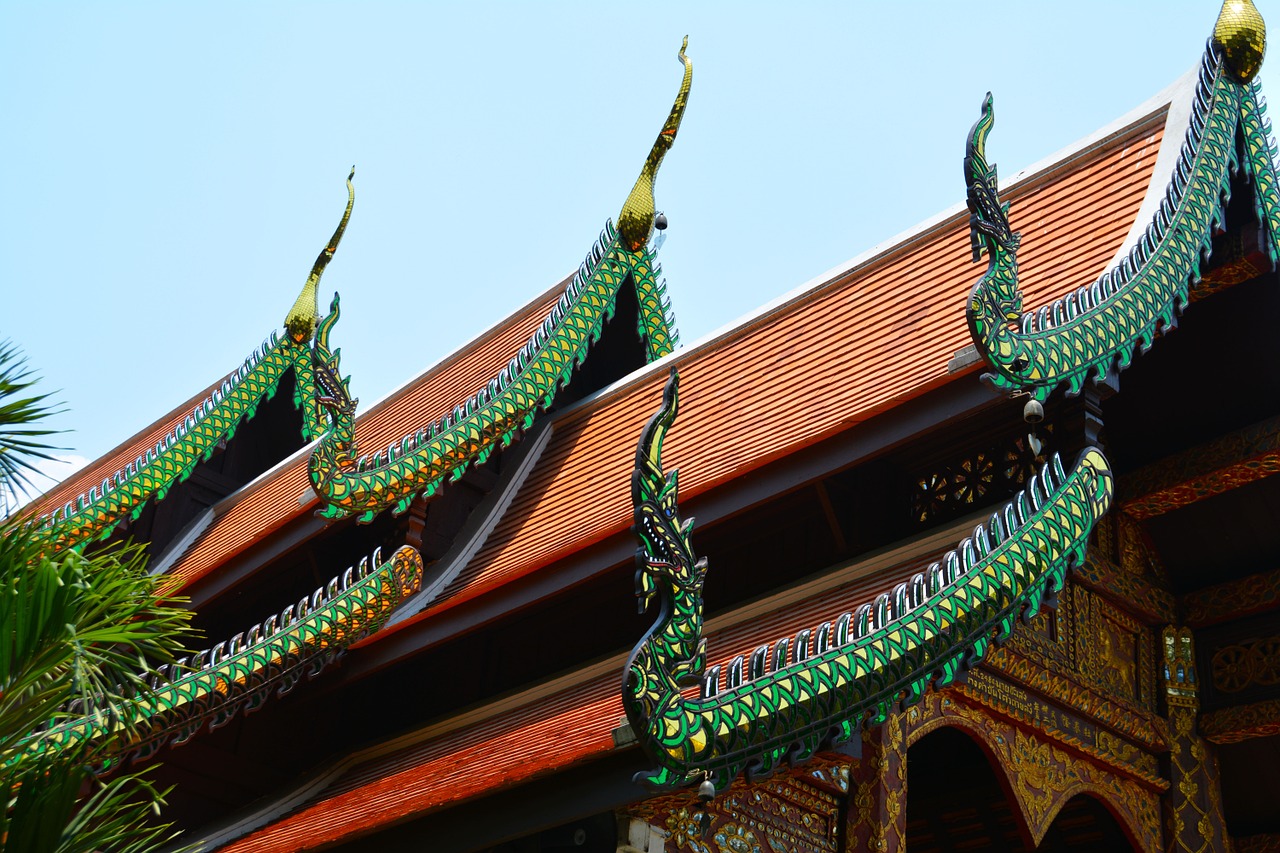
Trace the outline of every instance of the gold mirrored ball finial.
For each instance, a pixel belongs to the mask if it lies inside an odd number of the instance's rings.
[[[1265,54],[1266,40],[1265,22],[1251,0],[1225,0],[1214,28],[1213,40],[1223,53],[1230,69],[1240,82],[1249,83],[1260,69]]]

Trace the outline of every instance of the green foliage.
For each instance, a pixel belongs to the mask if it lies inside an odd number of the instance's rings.
[[[14,760],[18,743],[38,727],[66,716],[68,703],[78,701],[75,713],[90,712],[118,719],[118,707],[149,688],[144,679],[150,664],[171,662],[183,647],[181,637],[190,616],[186,610],[159,602],[139,548],[117,548],[88,557],[69,550],[53,556],[40,553],[22,528],[10,524],[0,539],[0,624],[5,627],[0,646],[0,763]],[[97,760],[97,755],[84,755],[79,760]]]
[[[13,343],[0,341],[0,515],[6,514],[9,508],[18,504],[18,494],[33,487],[29,475],[37,472],[36,460],[56,458],[48,451],[59,449],[48,445],[44,438],[57,432],[35,425],[58,412],[49,401],[49,394],[28,394],[36,379]]]
[[[137,775],[122,776],[103,783],[95,779],[87,767],[45,756],[5,775],[9,796],[8,808],[0,817],[0,849],[14,853],[95,853],[100,850],[115,853],[144,853],[155,850],[174,837],[168,826],[152,824],[152,820],[163,801],[163,793]],[[87,797],[81,797],[86,788],[93,790]]]
[[[190,613],[159,598],[139,547],[112,548],[89,557],[70,550],[52,553],[28,518],[13,517],[0,521],[0,795],[0,853],[30,851],[139,853],[156,849],[172,837],[167,826],[151,825],[164,794],[134,774],[99,781],[92,772],[129,733],[128,718],[119,711],[148,691],[149,666],[172,661],[184,648],[183,639]],[[44,395],[30,395],[31,375],[12,345],[0,345],[0,494],[11,495],[33,468],[32,459],[50,458],[44,439],[51,431],[30,426],[50,413]],[[119,726],[116,739],[92,745],[81,744],[37,755],[27,748],[46,726],[81,712],[97,713]]]

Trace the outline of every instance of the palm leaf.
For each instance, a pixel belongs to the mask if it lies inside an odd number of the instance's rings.
[[[37,379],[13,342],[3,341],[0,345],[0,509],[16,505],[20,493],[35,489],[29,475],[38,473],[37,461],[55,459],[50,451],[64,449],[49,444],[45,438],[60,431],[33,426],[62,411],[50,402],[50,394],[28,394]]]

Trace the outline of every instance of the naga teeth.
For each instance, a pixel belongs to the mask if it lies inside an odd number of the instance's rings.
[[[728,673],[726,679],[726,690],[732,690],[740,686],[743,681],[743,674],[744,662],[743,658],[740,654],[730,662]]]
[[[702,698],[713,698],[719,693],[719,678],[721,670],[721,666],[717,665],[708,669],[702,680]]]
[[[848,643],[850,638],[850,631],[853,615],[849,612],[844,612],[837,620],[835,641],[837,646],[842,646]]]

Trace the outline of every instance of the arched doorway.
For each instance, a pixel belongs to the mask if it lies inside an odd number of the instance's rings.
[[[964,850],[1000,850],[1014,853],[1078,851],[1130,851],[1135,849],[1119,823],[1099,800],[1080,794],[1069,800],[1054,818],[1039,846],[1035,847],[1003,773],[999,773],[978,742],[961,728],[945,726],[924,736],[907,750],[906,849],[914,853],[947,853]]]

